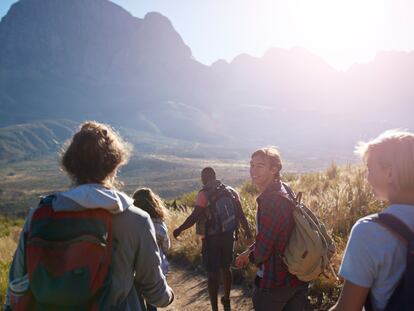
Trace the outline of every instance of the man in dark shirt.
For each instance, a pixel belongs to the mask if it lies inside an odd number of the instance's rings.
[[[221,192],[231,198],[234,218],[236,224],[240,222],[249,241],[253,238],[249,228],[248,223],[242,210],[239,196],[234,189],[221,183],[216,177],[215,171],[210,167],[205,167],[201,173],[201,178],[203,187],[199,192],[196,200],[194,212],[185,220],[183,224],[173,231],[175,239],[185,230],[204,219],[208,213],[204,236],[202,243],[202,253],[203,263],[208,275],[208,287],[211,305],[213,311],[218,311],[218,298],[217,300],[220,271],[223,277],[224,295],[221,300],[225,311],[230,311],[230,293],[232,280],[232,276],[230,266],[233,260],[233,244],[235,237],[235,228],[229,231],[222,232],[211,219],[213,206],[216,202],[217,192]]]
[[[260,193],[257,199],[257,212],[256,216],[257,228],[255,243],[247,250],[237,257],[236,266],[242,267],[247,265],[249,261],[255,264],[259,268],[255,282],[256,286],[253,295],[253,306],[256,311],[272,311],[287,310],[297,311],[304,310],[306,303],[307,285],[289,272],[282,259],[283,253],[295,224],[292,213],[294,205],[282,196],[286,195],[286,190],[282,184],[280,173],[282,166],[279,152],[274,148],[264,148],[256,151],[252,154],[250,165],[250,174],[253,182],[257,187]]]

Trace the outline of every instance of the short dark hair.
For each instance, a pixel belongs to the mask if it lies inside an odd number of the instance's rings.
[[[117,169],[128,162],[131,150],[131,146],[123,140],[119,134],[108,125],[103,124],[93,121],[88,121],[81,124],[78,132],[74,134],[71,140],[64,149],[61,156],[61,167],[71,178],[74,184],[79,185],[89,183],[102,183],[104,186],[113,187],[117,184],[115,178]]]
[[[201,173],[201,177],[203,184],[207,184],[209,181],[216,180],[216,174],[213,168],[211,167],[206,167],[202,169]]]

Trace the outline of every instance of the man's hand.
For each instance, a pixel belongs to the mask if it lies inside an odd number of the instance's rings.
[[[246,243],[249,247],[255,242],[255,238],[251,236],[250,237],[246,237]]]
[[[176,240],[181,233],[182,231],[180,228],[176,228],[173,232],[173,235]]]
[[[252,250],[248,249],[242,253],[238,256],[237,257],[235,261],[235,267],[238,268],[243,268],[247,266],[249,262],[249,255],[251,251]]]

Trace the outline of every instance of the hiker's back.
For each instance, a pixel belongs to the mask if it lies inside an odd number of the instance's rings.
[[[25,258],[20,257],[24,262],[24,267],[14,269],[10,274],[10,300],[13,310],[93,310],[107,310],[110,279],[110,267],[112,252],[112,217],[110,213],[102,208],[88,209],[73,211],[56,211],[54,205],[57,195],[51,195],[41,199],[39,206],[30,213],[30,219],[26,222],[23,237],[19,242],[20,249],[24,249]],[[24,289],[20,288],[23,279],[28,281]]]
[[[237,193],[231,188],[218,181],[216,181],[203,188],[204,191],[208,199],[208,205],[206,227],[206,234],[210,235],[225,234],[223,233],[233,232],[237,229],[236,208],[238,197]]]
[[[105,275],[105,283],[101,289],[105,291],[104,302],[97,310],[109,310],[113,308],[124,311],[143,311],[140,297],[141,293],[151,302],[158,305],[167,305],[171,297],[171,291],[165,282],[160,282],[163,277],[158,270],[160,261],[157,251],[154,228],[149,215],[136,207],[131,206],[120,213],[112,214],[106,211],[100,210],[105,216],[110,218],[112,230],[111,238],[112,242],[112,249],[109,269]],[[24,231],[24,235],[28,237],[29,248],[26,255],[29,263],[29,275],[34,275],[30,271],[36,271],[40,263],[45,265],[43,270],[60,272],[68,267],[66,274],[83,275],[76,272],[73,268],[77,261],[84,260],[91,264],[91,250],[77,253],[65,252],[72,258],[80,258],[73,261],[59,255],[60,249],[30,250],[38,243],[42,248],[45,243],[43,236],[55,235],[53,230],[54,226],[63,233],[70,227],[82,226],[73,219],[72,215],[80,215],[91,224],[94,220],[95,210],[59,212],[57,217],[65,216],[64,222],[70,221],[68,228],[58,223],[49,222],[46,226],[48,230],[43,230],[43,225],[39,226],[34,224],[33,220],[43,222],[44,216],[39,217],[39,207],[30,212]],[[43,281],[39,283],[39,277],[33,278],[29,276],[31,291],[37,291],[35,295],[31,295],[27,302],[31,301],[30,306],[42,304],[44,310],[49,310],[54,296],[60,295],[52,307],[61,310],[66,310],[66,304],[76,304],[79,299],[79,290],[86,295],[87,288],[78,281],[73,289],[66,287],[74,282],[63,280],[54,286],[49,280],[48,273],[43,273]],[[24,280],[21,276],[24,272],[19,264],[14,264],[11,273],[12,280]],[[103,293],[99,291],[83,310],[88,310],[95,298],[99,297]],[[33,310],[24,306],[25,302],[20,300],[19,304],[22,308],[15,306],[16,310]],[[10,299],[13,304],[20,298],[11,292]],[[18,250],[15,256],[19,262],[23,252]],[[66,289],[63,295],[56,292],[57,287]],[[86,236],[82,234],[74,236],[74,241]],[[24,250],[23,246],[19,243],[19,249]],[[49,253],[53,256],[43,256]],[[62,265],[66,261],[69,265]],[[89,270],[94,271],[93,266]],[[60,266],[58,261],[63,262]],[[85,234],[89,235],[90,230]],[[57,281],[52,278],[52,282]]]
[[[341,276],[350,281],[367,288],[371,289],[370,299],[374,308],[382,310],[386,307],[387,303],[391,297],[406,269],[407,247],[401,240],[382,225],[374,221],[372,215],[361,219],[354,225],[349,238],[353,240],[347,247],[340,271]],[[402,220],[414,231],[414,207],[406,205],[392,205],[384,211],[397,217]]]

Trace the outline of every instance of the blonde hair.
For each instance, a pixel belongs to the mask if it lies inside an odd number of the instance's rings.
[[[135,191],[133,195],[134,203],[133,203],[136,207],[140,208],[145,211],[149,214],[151,218],[158,218],[164,220],[167,211],[166,210],[164,203],[160,197],[149,188],[142,188]]]
[[[368,142],[359,142],[356,147],[355,152],[361,156],[365,163],[367,162],[369,157],[375,157],[381,166],[391,168],[393,175],[394,186],[397,191],[410,191],[414,190],[414,134],[407,131],[403,131],[398,129],[392,129],[384,132],[374,139]]]
[[[275,180],[280,180],[281,177],[280,172],[282,168],[282,163],[280,153],[277,149],[276,147],[270,146],[269,147],[265,147],[254,151],[250,158],[252,158],[256,156],[263,156],[268,159],[269,162],[271,167],[275,167],[277,168],[277,172],[275,176]]]
[[[111,126],[93,121],[88,121],[81,124],[78,132],[74,134],[71,140],[67,142],[61,154],[61,167],[69,176],[75,185],[79,185],[89,183],[100,183],[109,188],[119,186],[121,183],[116,180],[116,173],[120,166],[124,165],[128,162],[132,148],[130,144],[125,142],[122,138]]]

